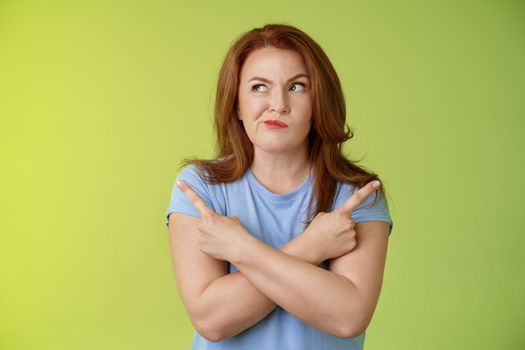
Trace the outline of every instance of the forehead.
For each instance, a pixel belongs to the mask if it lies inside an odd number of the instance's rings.
[[[283,79],[298,73],[306,73],[306,68],[302,56],[297,52],[293,50],[270,47],[258,49],[249,54],[241,69],[241,79],[246,80],[256,75],[262,75],[266,77],[272,77],[282,75],[286,75]]]

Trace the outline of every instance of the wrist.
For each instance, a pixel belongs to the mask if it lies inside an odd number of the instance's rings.
[[[251,258],[252,260],[256,249],[261,248],[258,246],[265,243],[261,241],[251,235],[246,235],[237,246],[237,247],[233,253],[233,255],[229,261],[233,264],[238,267],[238,264],[246,263],[251,262]]]
[[[312,247],[304,236],[300,235],[294,239],[289,242],[280,249],[287,254],[295,257],[307,262],[318,266],[321,262],[319,258],[316,253],[315,247]]]

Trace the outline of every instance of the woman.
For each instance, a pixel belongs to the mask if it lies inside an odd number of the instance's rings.
[[[180,295],[190,319],[196,329],[192,349],[316,349],[363,349],[365,331],[376,307],[381,288],[389,235],[392,225],[385,196],[377,175],[366,171],[341,155],[341,144],[353,136],[350,130],[344,131],[346,116],[345,102],[337,74],[324,52],[307,34],[289,25],[269,24],[246,33],[235,41],[226,56],[220,72],[216,96],[215,121],[217,140],[217,156],[214,160],[185,159],[185,166],[177,178],[166,215],[170,236],[173,265]]]

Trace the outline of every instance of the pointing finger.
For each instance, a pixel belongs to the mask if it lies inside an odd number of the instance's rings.
[[[380,184],[379,180],[375,180],[368,183],[364,186],[358,190],[344,203],[338,208],[335,210],[350,214],[372,193],[379,188]]]
[[[205,201],[201,199],[197,193],[186,183],[183,181],[177,181],[177,186],[186,196],[193,205],[199,212],[202,215],[210,215],[215,213],[206,203]]]

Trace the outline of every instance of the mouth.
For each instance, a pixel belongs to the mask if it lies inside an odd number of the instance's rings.
[[[278,127],[287,127],[289,126],[285,123],[281,121],[277,120],[268,120],[264,121],[264,123],[269,126]]]

